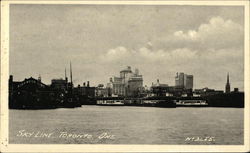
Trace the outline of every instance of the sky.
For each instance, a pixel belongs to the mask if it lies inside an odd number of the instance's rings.
[[[207,87],[220,90],[225,90],[227,72],[230,74],[230,78],[231,88],[238,88],[242,91],[244,87],[244,8],[240,6],[191,6],[185,5],[181,6],[127,5],[70,5],[12,4],[10,7],[10,74],[14,75],[14,80],[22,80],[31,76],[36,78],[41,74],[42,80],[45,84],[51,84],[51,79],[58,78],[64,78],[65,67],[69,78],[69,66],[71,60],[73,71],[73,83],[76,85],[90,80],[90,86],[95,86],[108,83],[111,76],[119,76],[119,71],[129,66],[133,69],[138,68],[143,77],[143,84],[149,86],[158,79],[163,83],[170,85],[174,85],[174,78],[177,72],[182,72],[194,75],[194,88],[197,89]]]

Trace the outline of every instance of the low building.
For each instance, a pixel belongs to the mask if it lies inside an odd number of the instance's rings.
[[[206,88],[199,89],[195,89],[193,92],[193,93],[195,97],[208,96],[212,95],[223,94],[224,93],[223,90],[220,90],[210,89],[206,87]]]
[[[159,80],[158,78],[156,83],[152,83],[151,89],[154,96],[173,96],[172,91],[173,91],[173,87],[168,86],[168,84],[161,84]]]
[[[80,96],[91,98],[94,98],[95,96],[95,87],[90,87],[89,82],[90,81],[87,81],[87,85],[86,86],[84,82],[83,85],[83,86],[78,85],[78,86],[73,89],[73,94]]]
[[[111,97],[112,96],[112,92],[110,87],[104,87],[104,85],[98,85],[96,88],[95,92],[95,96],[98,97]]]
[[[57,103],[55,93],[50,90],[50,87],[41,82],[41,76],[37,79],[31,77],[27,78],[22,81],[13,81],[13,76],[11,75],[9,79],[9,107],[12,108],[47,108],[56,107]]]

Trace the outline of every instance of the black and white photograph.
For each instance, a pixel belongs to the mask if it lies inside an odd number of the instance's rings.
[[[2,145],[8,149],[8,145],[64,145],[68,144],[89,145],[138,145],[142,151],[144,145],[165,146],[181,145],[186,147],[197,146],[235,146],[249,149],[249,136],[245,134],[249,127],[249,116],[245,116],[249,109],[249,56],[249,50],[246,38],[249,38],[248,30],[249,2],[243,1],[236,3],[194,5],[190,3],[178,4],[145,1],[147,2],[105,3],[82,3],[38,2],[29,3],[8,3],[7,22],[7,37],[1,37],[2,46],[1,51],[1,93],[6,92],[6,96],[0,100],[7,109],[7,137],[1,137]],[[8,38],[7,52],[3,46]],[[3,113],[4,107],[1,111],[1,118]]]

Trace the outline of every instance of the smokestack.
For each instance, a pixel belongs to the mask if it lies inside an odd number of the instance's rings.
[[[9,81],[12,83],[13,81],[13,75],[10,75]]]
[[[89,81],[87,81],[87,87],[89,87]]]

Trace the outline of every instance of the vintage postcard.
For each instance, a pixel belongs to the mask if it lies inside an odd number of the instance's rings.
[[[1,152],[186,152],[249,152],[249,147],[249,36],[249,1],[10,1],[1,1]]]

